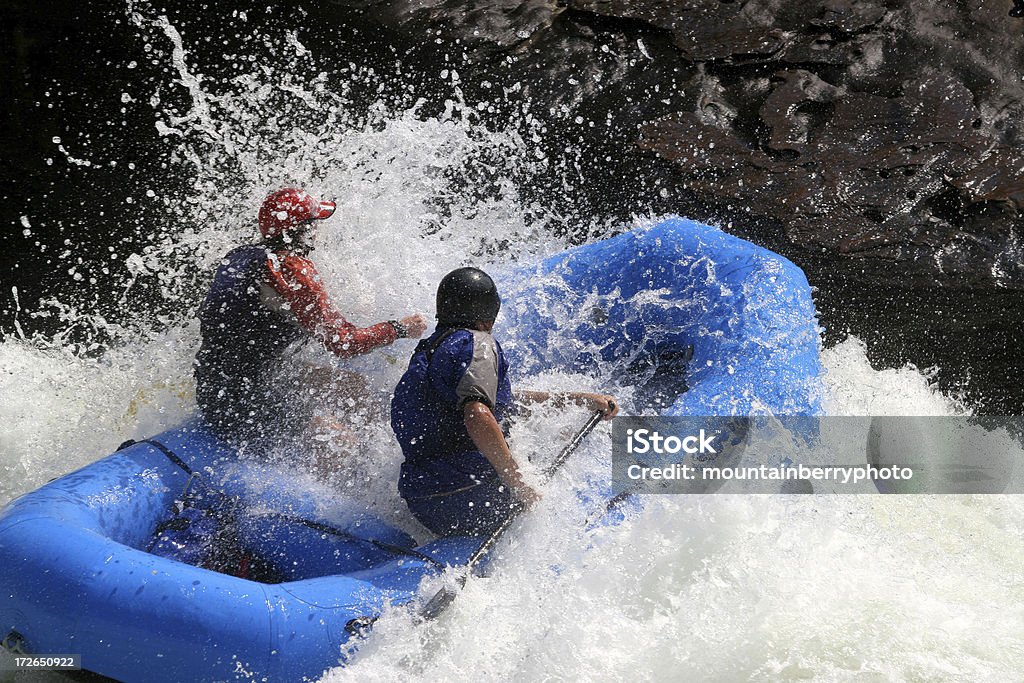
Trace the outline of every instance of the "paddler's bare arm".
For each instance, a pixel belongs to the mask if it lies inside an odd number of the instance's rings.
[[[619,412],[619,407],[613,396],[603,394],[580,392],[550,392],[523,390],[515,391],[515,398],[522,404],[531,404],[552,401],[559,407],[571,401],[575,404],[593,411],[600,411],[604,414],[602,419],[609,420]]]
[[[540,498],[539,494],[522,480],[518,466],[512,456],[503,434],[492,412],[485,404],[478,401],[470,401],[464,405],[463,411],[465,426],[475,446],[487,459],[499,474],[503,482],[514,491],[518,499],[528,504],[532,504]]]

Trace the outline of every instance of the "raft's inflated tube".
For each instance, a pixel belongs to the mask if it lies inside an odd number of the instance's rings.
[[[288,569],[288,583],[267,585],[202,569],[138,550],[149,546],[156,526],[170,514],[175,499],[184,489],[189,475],[152,444],[143,441],[15,500],[0,517],[0,637],[16,632],[27,652],[81,654],[83,667],[123,681],[182,681],[256,679],[288,681],[317,676],[342,660],[349,620],[379,613],[387,600],[401,602],[411,600],[423,576],[438,572],[433,562],[387,552],[371,544],[268,516],[247,517],[241,540],[281,561],[280,569]],[[241,467],[196,421],[157,438],[196,471],[218,472]],[[345,525],[344,532],[411,548],[412,538],[366,515]],[[438,560],[458,564],[476,548],[474,539],[457,539],[422,549]],[[281,490],[272,488],[258,504],[318,519],[303,499],[281,500]],[[246,479],[241,471],[234,483]]]
[[[476,549],[479,539],[446,538],[415,549],[409,536],[369,515],[355,515],[332,534],[307,495],[285,487],[254,487],[247,465],[216,441],[197,421],[116,453],[19,498],[0,513],[0,641],[12,632],[30,654],[81,654],[83,667],[123,681],[311,680],[342,660],[351,621],[379,614],[385,603],[412,601],[423,576],[437,574],[439,564],[463,564]],[[673,218],[658,225],[559,254],[502,282],[506,302],[502,333],[520,376],[551,368],[591,371],[598,362],[627,367],[648,357],[673,357],[692,345],[695,353],[684,378],[670,377],[668,415],[737,415],[761,411],[783,414],[817,414],[818,335],[809,288],[801,272],[785,259],[706,225]],[[244,502],[246,511],[238,515],[238,544],[272,563],[285,583],[265,584],[210,571],[149,553],[158,524],[170,517],[193,471],[224,496]]]
[[[693,355],[678,379],[676,393],[658,414],[699,416],[767,414],[778,415],[820,415],[820,337],[810,288],[802,271],[784,257],[710,226],[678,217],[550,257],[534,268],[523,269],[501,283],[506,302],[502,332],[513,369],[525,376],[556,367],[591,374],[600,363],[624,370],[647,358],[685,357],[692,345]]]

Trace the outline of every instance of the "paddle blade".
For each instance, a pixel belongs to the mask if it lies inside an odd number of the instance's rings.
[[[422,607],[418,613],[419,618],[424,621],[433,620],[446,610],[449,605],[456,599],[457,592],[448,588],[443,588],[436,593],[427,604]]]

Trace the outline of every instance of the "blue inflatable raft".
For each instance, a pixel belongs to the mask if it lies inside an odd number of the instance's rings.
[[[673,218],[553,256],[533,268],[519,271],[503,289],[507,294],[502,331],[511,366],[523,376],[553,368],[592,374],[604,370],[606,376],[634,373],[639,384],[655,381],[661,404],[647,414],[698,416],[771,415],[820,415],[820,336],[808,280],[797,266],[775,253],[712,227],[682,218]]]
[[[343,662],[358,619],[379,615],[386,605],[413,603],[423,579],[466,562],[481,540],[463,537],[437,540],[417,547],[410,536],[370,515],[351,515],[343,525],[321,518],[302,492],[251,486],[251,466],[215,440],[197,420],[130,446],[15,500],[0,513],[0,634],[6,645],[29,653],[80,654],[85,668],[122,681],[315,680],[327,669]],[[505,315],[500,332],[521,377],[552,368],[589,372],[629,372],[656,388],[660,413],[682,415],[817,414],[818,337],[810,291],[803,274],[785,259],[706,225],[675,219],[562,253],[504,279]],[[273,579],[240,578],[176,561],[153,551],[161,528],[197,477],[212,492],[206,500],[235,500],[233,542],[243,554],[261,558]]]

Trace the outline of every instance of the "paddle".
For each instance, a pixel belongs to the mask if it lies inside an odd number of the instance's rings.
[[[467,571],[458,578],[458,589],[464,586],[470,573],[489,553],[516,519],[527,509],[525,505],[518,505],[494,532],[489,536],[469,559],[466,565]],[[604,415],[604,411],[596,411],[550,464],[544,470],[545,481],[548,481],[567,460],[602,419]],[[420,621],[432,620],[441,614],[454,600],[459,590],[443,587],[418,611],[417,616]],[[353,636],[365,637],[379,616],[359,617],[350,620],[344,628]]]
[[[466,564],[466,572],[459,577],[457,589],[443,587],[419,610],[417,616],[424,621],[431,620],[440,615],[455,599],[459,590],[464,586],[469,576],[476,567],[489,553],[516,519],[528,508],[520,503],[512,511],[506,519],[491,534],[471,557]],[[545,482],[550,480],[557,471],[568,459],[601,420],[604,415],[604,411],[596,411],[544,471]]]

